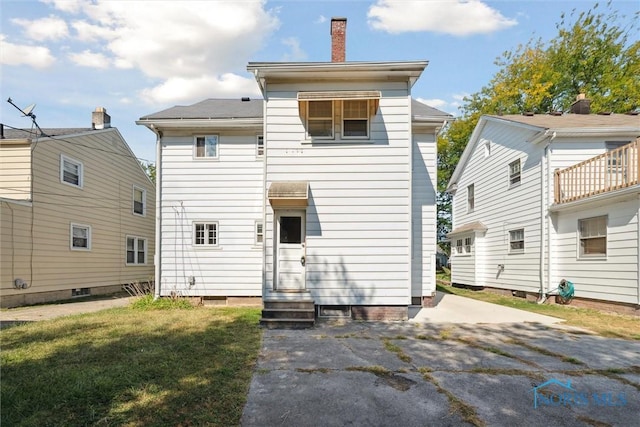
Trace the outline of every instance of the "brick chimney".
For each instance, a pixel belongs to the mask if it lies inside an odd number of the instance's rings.
[[[333,17],[331,20],[331,27],[330,31],[331,37],[331,62],[345,62],[346,52],[346,29],[347,19],[340,17]]]
[[[111,127],[110,122],[110,117],[107,113],[105,107],[96,107],[96,110],[92,114],[92,129],[105,129]]]
[[[572,104],[570,109],[571,113],[576,114],[582,114],[586,115],[590,114],[590,105],[591,101],[586,98],[585,94],[581,93],[576,97],[576,101]]]

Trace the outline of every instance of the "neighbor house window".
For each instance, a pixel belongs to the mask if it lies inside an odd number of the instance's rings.
[[[521,181],[521,162],[519,158],[518,160],[514,161],[509,164],[509,177],[510,185],[515,185],[520,183]]]
[[[256,244],[261,245],[263,244],[264,238],[264,231],[263,222],[259,221],[255,223],[255,238]]]
[[[466,237],[464,243],[465,247],[464,245],[465,254],[466,253],[470,254],[472,251],[473,242],[473,238],[471,237]]]
[[[60,166],[60,178],[61,182],[74,186],[82,188],[83,184],[83,164],[80,162],[63,155],[61,155]]]
[[[194,246],[216,246],[218,243],[218,223],[214,222],[209,223],[194,223]]]
[[[474,184],[472,184],[467,187],[467,211],[471,213],[474,209],[475,205]]]
[[[126,241],[126,264],[131,265],[141,265],[146,264],[147,240],[143,238],[127,236]]]
[[[524,228],[509,231],[509,253],[524,253]]]
[[[133,213],[139,215],[145,215],[146,209],[146,190],[139,187],[133,186]]]
[[[320,101],[308,101],[307,128],[307,132],[310,137],[329,138],[333,138],[333,101],[329,100],[324,100]]]
[[[259,157],[263,157],[265,148],[264,143],[264,136],[262,135],[258,135],[256,139],[256,156]]]
[[[342,133],[343,137],[366,138],[369,136],[369,100],[346,100],[342,102],[343,110],[343,128]]]
[[[456,242],[456,254],[460,255],[463,254],[463,239],[457,239]]]
[[[210,135],[208,136],[199,136],[195,137],[195,158],[218,158],[218,135]]]
[[[619,151],[614,153],[610,153],[630,143],[630,141],[625,142],[617,141],[605,141],[605,147],[608,154],[608,165],[610,170],[618,171],[623,168],[626,158],[623,151]]]
[[[86,225],[74,224],[72,222],[70,229],[70,244],[71,250],[91,250],[91,227]]]
[[[607,216],[601,216],[584,219],[580,219],[578,222],[579,234],[579,253],[580,257],[589,257],[606,256],[607,252]]]

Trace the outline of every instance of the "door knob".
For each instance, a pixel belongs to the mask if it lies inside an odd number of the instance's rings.
[[[302,266],[305,266],[305,261],[306,263],[305,256],[303,255],[300,260]]]

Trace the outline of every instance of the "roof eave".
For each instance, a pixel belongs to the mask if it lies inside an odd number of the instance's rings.
[[[227,128],[250,127],[258,127],[263,125],[263,118],[257,118],[213,119],[204,118],[198,119],[188,119],[174,118],[172,119],[141,119],[134,122],[138,125],[142,125],[148,127],[152,127],[156,129],[177,128],[183,129],[186,128]]]

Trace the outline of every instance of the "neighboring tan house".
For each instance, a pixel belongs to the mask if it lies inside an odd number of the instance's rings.
[[[43,129],[44,137],[36,130],[31,131],[2,127],[0,143],[1,307],[8,307],[66,299],[76,296],[101,294],[121,290],[124,283],[153,280],[153,260],[155,240],[155,188],[118,130],[110,127],[110,118],[104,109],[98,108],[92,115],[92,128],[64,129]]]
[[[640,304],[640,226],[640,199],[638,143],[640,120],[638,114],[589,114],[589,100],[579,97],[569,114],[483,116],[479,121],[449,183],[448,191],[453,193],[453,230],[449,234],[452,250],[452,283],[497,288],[546,297],[555,293],[562,278],[574,284],[576,301],[585,303],[603,301],[633,308]]]
[[[156,289],[159,296],[175,294],[220,299],[251,296],[262,297],[265,306],[263,321],[279,316],[278,308],[307,308],[307,314],[352,316],[358,318],[406,318],[409,304],[430,304],[435,292],[436,217],[436,134],[451,116],[411,99],[411,88],[428,63],[420,61],[384,62],[344,62],[345,19],[332,19],[332,62],[302,63],[249,63],[248,68],[262,89],[264,100],[207,100],[191,106],[177,107],[143,117],[136,123],[147,126],[158,135],[159,256]]]

